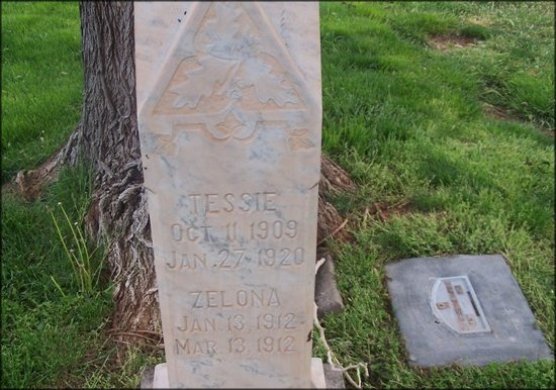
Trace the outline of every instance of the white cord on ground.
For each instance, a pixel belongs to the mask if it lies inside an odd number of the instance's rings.
[[[341,371],[346,379],[355,387],[359,389],[362,389],[361,373],[361,369],[363,370],[365,377],[369,377],[368,365],[360,361],[359,363],[343,367],[331,349],[325,337],[325,332],[318,319],[317,312],[318,308],[315,302],[314,304],[314,325],[319,329],[320,340],[327,352],[327,361],[330,365],[332,370],[337,371]],[[322,265],[327,261],[324,257],[317,261],[315,269],[315,275]],[[355,381],[347,371],[356,369],[356,375],[357,381]]]

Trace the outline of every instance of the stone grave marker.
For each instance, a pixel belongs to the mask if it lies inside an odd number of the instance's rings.
[[[387,282],[393,308],[408,351],[410,365],[424,367],[454,365],[482,365],[492,362],[506,362],[522,360],[552,359],[553,355],[536,323],[534,316],[502,255],[465,256],[460,255],[451,257],[408,259],[386,265]]]
[[[318,3],[304,2],[167,2],[135,2],[136,72],[138,120],[165,345],[166,365],[155,367],[154,387],[322,387],[322,365],[312,364],[311,356],[318,190],[320,173],[321,103],[320,44]],[[320,372],[320,379],[311,377],[311,370]]]

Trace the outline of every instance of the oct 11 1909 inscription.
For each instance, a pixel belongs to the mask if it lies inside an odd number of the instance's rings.
[[[147,192],[159,296],[170,387],[311,387],[311,337],[313,310],[318,184],[320,173],[321,106],[320,47],[318,3],[254,2],[192,2],[160,3],[136,2],[135,8],[136,64],[138,117],[145,182]]]

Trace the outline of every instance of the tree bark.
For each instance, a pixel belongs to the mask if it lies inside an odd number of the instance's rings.
[[[145,335],[161,335],[161,328],[147,203],[144,189],[136,110],[133,15],[133,2],[80,2],[80,10],[84,75],[84,89],[82,115],[80,123],[64,147],[38,169],[20,173],[16,181],[23,193],[32,197],[44,183],[54,179],[60,165],[76,165],[80,160],[90,167],[93,177],[93,190],[90,208],[85,219],[86,231],[91,239],[98,242],[102,240],[108,245],[106,260],[114,286],[115,309],[112,319],[113,332],[123,341],[130,342],[145,341]],[[323,155],[319,205],[318,242],[335,235],[345,239],[345,221],[327,200],[325,195],[353,189],[354,185],[348,175],[337,165]]]
[[[80,10],[83,53],[84,79],[84,92],[82,118],[78,140],[68,151],[65,158],[70,164],[82,159],[87,162],[93,174],[93,192],[91,206],[86,219],[86,229],[92,239],[97,240],[105,239],[108,244],[107,261],[115,288],[114,293],[115,309],[112,322],[114,327],[129,333],[145,331],[160,332],[160,324],[149,220],[144,189],[136,111],[134,53],[133,2],[80,2]]]

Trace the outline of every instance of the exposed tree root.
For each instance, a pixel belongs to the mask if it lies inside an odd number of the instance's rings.
[[[348,229],[344,229],[345,225],[345,218],[341,216],[337,210],[331,203],[327,201],[327,197],[338,194],[342,192],[351,192],[355,190],[355,185],[347,173],[338,165],[328,157],[323,154],[321,162],[321,177],[319,185],[319,202],[318,211],[317,242],[321,245],[328,238],[334,236],[337,240],[342,241],[349,240],[350,236]]]
[[[48,185],[56,180],[61,167],[66,163],[73,164],[77,161],[76,148],[80,131],[80,125],[78,125],[64,146],[60,148],[54,153],[43,163],[38,168],[31,170],[22,170],[17,173],[14,179],[3,186],[2,191],[16,191],[21,197],[27,201],[32,201],[39,198],[44,188]]]

